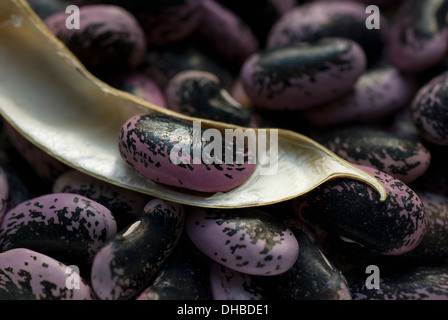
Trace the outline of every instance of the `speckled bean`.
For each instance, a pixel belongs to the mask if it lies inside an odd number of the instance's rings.
[[[63,12],[52,15],[45,19],[45,22],[48,27],[77,57],[92,73],[102,78],[106,78],[111,75],[130,72],[136,69],[143,62],[147,46],[144,34],[141,26],[134,16],[128,11],[120,6],[108,5],[88,5],[80,8],[79,13],[80,29],[66,27],[67,14]]]
[[[378,196],[371,187],[357,181],[344,179],[339,181],[334,181],[323,185],[306,196],[294,199],[295,212],[300,219],[313,228],[321,229],[339,236],[347,241],[355,242],[374,252],[386,255],[401,255],[414,249],[421,241],[426,231],[427,219],[424,206],[422,202],[414,191],[401,181],[381,171],[369,167],[357,165],[362,169],[371,174],[383,184],[386,189],[388,196],[384,202],[380,202]]]
[[[364,52],[357,43],[347,39],[327,38],[312,44],[303,43],[293,46],[262,51],[249,57],[242,66],[240,76],[246,92],[254,105],[261,109],[284,110],[301,110],[325,103],[342,96],[352,90],[356,82],[367,66]]]
[[[344,159],[352,163],[371,167],[382,171],[407,184],[412,182],[424,174],[431,162],[431,153],[421,142],[417,142],[411,139],[403,138],[390,134],[383,130],[368,126],[353,126],[329,131],[317,138],[319,142]]]
[[[0,227],[0,252],[16,248],[25,248],[46,254],[65,263],[75,264],[80,263],[90,263],[98,251],[110,237],[114,236],[116,232],[116,223],[109,209],[91,199],[75,194],[63,193],[59,194],[47,194],[25,201],[6,213]]]
[[[223,88],[218,78],[210,72],[194,70],[188,70],[179,73],[169,82],[165,91],[169,108],[175,111],[192,116],[202,118],[245,126],[249,125],[251,121],[251,109],[243,106],[234,99],[227,90]]]
[[[416,73],[426,70],[440,62],[444,57],[448,49],[448,29],[446,25],[446,17],[448,10],[448,1],[444,0],[415,0],[411,1],[403,1],[395,14],[390,32],[389,46],[388,47],[390,59],[399,69],[407,72]]]
[[[423,238],[419,245],[413,250],[406,254],[406,256],[421,259],[448,259],[448,197],[426,191],[416,191],[424,206],[427,218],[427,229]]]
[[[303,113],[308,122],[314,126],[323,127],[337,126],[358,123],[370,123],[383,119],[387,116],[392,115],[408,106],[414,96],[416,89],[415,81],[410,77],[402,73],[392,66],[388,65],[367,69],[360,77],[356,83],[353,90],[343,97],[304,111]]]
[[[136,219],[141,213],[146,204],[150,201],[151,197],[147,195],[113,185],[78,171],[74,170],[70,170],[59,176],[52,185],[52,193],[65,193],[78,194],[97,202],[109,209],[114,217],[117,224],[117,230],[120,230]]]
[[[448,300],[448,268],[429,266],[407,267],[394,270],[388,273],[383,270],[380,277],[380,289],[368,289],[365,284],[365,279],[351,282],[350,287],[353,296],[353,300]]]
[[[151,284],[138,295],[137,300],[212,300],[212,295],[209,278],[208,265],[194,255],[195,248],[183,233],[184,238],[181,238],[178,244],[161,269],[156,278]]]
[[[293,232],[299,244],[300,249],[298,258],[295,263],[288,271],[273,278],[271,282],[271,287],[274,288],[276,293],[273,298],[281,300],[352,300],[351,295],[347,280],[340,270],[337,265],[332,262],[319,243],[316,237],[311,230],[301,223],[293,219],[284,222]]]
[[[142,68],[143,72],[156,82],[160,86],[162,90],[165,90],[166,86],[170,80],[180,72],[188,70],[197,70],[210,72],[218,77],[224,88],[229,89],[233,82],[233,76],[222,63],[197,45],[180,43],[156,48],[149,48]]]
[[[92,288],[100,299],[107,300],[120,300],[134,298],[144,290],[155,277],[161,266],[173,251],[179,239],[183,229],[185,217],[185,212],[182,205],[155,199],[147,203],[141,217],[106,243],[96,255],[92,265],[91,274]]]
[[[248,274],[244,273],[228,268],[220,263],[212,262],[210,268],[210,284],[214,300],[263,300],[267,298],[262,287],[259,287],[256,280],[254,282],[254,277]]]
[[[448,85],[448,72],[445,72],[435,77],[430,81],[421,87],[413,99],[411,106],[412,118],[418,130],[421,137],[430,142],[439,145],[448,146],[448,110],[446,107],[448,99],[448,93],[447,89]]]
[[[358,43],[362,48],[367,57],[368,65],[373,65],[380,57],[387,42],[388,26],[387,20],[380,14],[380,29],[368,29],[366,26],[366,20],[368,16],[365,5],[351,1],[336,1],[321,0],[308,3],[304,3],[297,6],[278,19],[271,29],[268,36],[267,48],[271,49],[296,45],[305,42],[313,42],[326,37],[334,37],[350,39]]]
[[[144,115],[137,115],[128,120],[123,126],[119,138],[119,148],[122,157],[131,168],[151,180],[176,187],[205,192],[222,192],[230,190],[244,183],[253,173],[256,165],[249,163],[250,150],[244,150],[244,163],[239,161],[237,156],[233,155],[234,162],[226,164],[224,159],[226,152],[235,152],[232,146],[227,146],[224,137],[222,140],[223,148],[221,164],[217,163],[209,153],[204,148],[211,143],[206,141],[202,132],[206,129],[196,130],[201,132],[194,133],[193,126],[189,123],[166,116]],[[193,159],[195,155],[193,148],[197,143],[193,143],[193,134],[199,135],[198,140],[202,138],[201,153],[197,165]],[[181,146],[189,149],[189,155],[181,154],[177,165],[172,161],[173,151],[182,153]],[[236,152],[243,152],[243,150],[236,150]],[[177,157],[177,153],[173,156]]]
[[[0,300],[93,300],[94,296],[90,288],[84,279],[80,275],[76,276],[67,266],[51,257],[45,255],[25,248],[16,248],[0,253]],[[68,277],[73,277],[73,284],[71,281]],[[72,286],[66,286],[69,282]]]
[[[271,216],[259,210],[243,209],[239,211],[226,211],[194,207],[188,214],[186,221],[186,233],[197,248],[211,259],[229,268],[243,273],[255,275],[276,275],[287,271],[295,262],[299,253],[299,247],[296,239],[291,231],[284,225]]]
[[[203,0],[203,12],[202,17],[195,32],[201,36],[201,45],[213,48],[216,54],[230,62],[233,68],[237,68],[252,54],[256,53],[260,47],[257,39],[247,23],[227,8],[214,0]]]

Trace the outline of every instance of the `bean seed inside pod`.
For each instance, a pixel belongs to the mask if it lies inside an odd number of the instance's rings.
[[[0,250],[7,250],[21,247],[37,251],[63,261],[67,261],[74,264],[91,262],[96,253],[110,237],[114,236],[117,230],[116,223],[109,209],[90,199],[76,194],[60,193],[62,194],[48,194],[25,201],[7,212],[0,226]]]
[[[250,163],[251,151],[242,143],[230,141],[222,137],[221,141],[206,138],[206,129],[196,128],[188,122],[161,115],[137,115],[128,120],[122,127],[119,139],[119,149],[122,157],[130,167],[144,176],[154,181],[168,185],[203,192],[222,192],[230,190],[244,183],[253,173],[255,169],[255,164]],[[212,131],[216,136],[220,136],[220,132]],[[227,161],[230,157],[231,161]]]

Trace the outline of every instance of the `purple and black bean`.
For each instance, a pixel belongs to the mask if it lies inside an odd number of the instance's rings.
[[[268,123],[309,136],[343,159],[379,179],[388,193],[384,203],[370,186],[346,177],[323,182],[311,192],[281,203],[257,208],[224,209],[189,206],[126,190],[73,170],[27,141],[5,121],[1,122],[0,163],[0,299],[41,300],[327,300],[448,299],[448,75],[445,60],[448,53],[448,0],[254,0],[240,1],[218,0],[27,0],[47,26],[97,78],[122,91],[184,115],[255,128]],[[200,130],[200,151],[192,147],[197,133],[190,123],[159,115],[142,113],[129,119],[117,133],[117,151],[128,166],[153,182],[188,192],[206,194],[229,191],[248,181],[256,170],[250,149],[235,150],[222,142],[222,153],[243,154],[244,163],[220,163],[203,134]],[[66,26],[68,4],[80,7],[80,29],[71,29]],[[368,286],[366,267],[380,268],[377,287]],[[379,15],[372,18],[380,28],[368,28],[369,5],[377,6]]]

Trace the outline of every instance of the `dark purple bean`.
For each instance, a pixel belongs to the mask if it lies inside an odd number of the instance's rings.
[[[332,151],[344,159],[352,163],[372,167],[384,172],[407,184],[412,182],[424,174],[431,162],[431,153],[423,144],[412,139],[402,138],[390,134],[383,130],[368,126],[352,126],[332,130],[327,132],[317,139],[319,142]]]
[[[198,130],[195,134],[192,124],[166,116],[142,115],[137,115],[128,120],[123,126],[119,138],[119,148],[121,156],[131,168],[147,178],[159,183],[202,192],[222,192],[230,190],[242,184],[253,174],[256,165],[251,163],[250,159],[252,155],[251,150],[239,150],[241,146],[237,145],[236,150],[222,139],[223,152],[220,163],[204,148],[212,142],[206,141],[202,133],[205,129]],[[200,134],[198,140],[202,138],[199,159],[199,163],[195,163],[194,136]],[[231,151],[234,162],[225,164],[225,155]],[[181,149],[189,149],[188,154],[180,155]],[[240,161],[236,155],[240,151],[244,162]],[[173,155],[179,163],[173,163]]]
[[[446,25],[446,16],[448,12],[448,1],[444,0],[415,0],[411,1],[403,1],[395,14],[390,31],[389,47],[388,47],[390,59],[399,69],[407,72],[416,73],[424,71],[442,61],[446,54],[448,49],[448,29]]]
[[[256,108],[278,110],[301,110],[325,103],[342,96],[352,90],[359,77],[365,70],[366,64],[365,55],[359,44],[347,39],[336,39],[324,39],[312,44],[301,44],[294,46],[262,51],[246,60],[241,71],[241,78],[246,92]]]
[[[289,229],[270,215],[258,210],[244,209],[232,211],[228,211],[200,208],[195,207],[187,216],[186,223],[186,233],[197,248],[211,259],[229,268],[243,273],[255,275],[276,275],[287,271],[296,262],[299,252],[297,240]]]
[[[25,248],[16,248],[0,253],[0,300],[94,300],[94,294],[85,280],[79,275],[74,275],[69,267],[51,257],[45,255]]]
[[[215,75],[205,71],[189,70],[181,72],[173,78],[169,82],[165,91],[168,104],[170,109],[191,116],[229,123],[245,126],[249,126],[252,120],[251,109],[243,106],[233,99],[229,92],[222,87],[219,80]]]
[[[350,284],[353,300],[448,300],[448,270],[446,267],[424,266],[401,266],[401,268],[396,268],[391,271],[386,271],[381,268],[379,289],[370,289],[366,287],[366,278],[357,281],[352,281]]]
[[[444,259],[448,258],[448,197],[425,191],[416,191],[424,206],[427,218],[427,230],[420,244],[413,250],[406,254],[407,257],[422,259]]]
[[[195,248],[186,237],[180,239],[178,244],[172,254],[168,257],[166,262],[161,269],[153,283],[139,294],[136,300],[211,300],[212,298],[208,269],[208,263],[204,262],[194,254]]]
[[[233,82],[233,77],[229,71],[217,60],[198,47],[191,44],[182,42],[172,46],[167,46],[155,49],[149,48],[142,70],[164,90],[169,81],[180,72],[188,70],[197,70],[209,72],[216,75],[220,80],[224,88],[229,89]]]
[[[304,111],[304,115],[308,121],[314,126],[323,128],[333,126],[357,123],[370,123],[380,120],[401,110],[411,102],[416,90],[416,86],[413,79],[403,74],[394,67],[389,65],[379,67],[371,68],[362,74],[354,86],[353,90],[343,97]]]
[[[243,1],[235,0],[216,0],[221,4],[231,10],[241,18],[250,28],[256,37],[261,47],[265,47],[267,35],[272,26],[279,18],[297,5],[300,0],[247,0]]]
[[[66,27],[67,14],[64,12],[53,15],[45,19],[45,22],[48,27],[76,56],[92,73],[104,79],[108,76],[131,72],[142,64],[146,51],[146,43],[142,27],[133,15],[122,7],[110,5],[91,5],[81,7],[79,12],[80,28],[76,28],[70,29]]]
[[[415,192],[402,182],[381,171],[364,166],[358,166],[378,179],[385,186],[388,196],[384,202],[380,202],[378,195],[375,195],[371,187],[356,181],[344,179],[327,183],[307,195],[294,200],[295,212],[302,221],[311,226],[335,234],[348,241],[356,242],[373,252],[386,255],[401,255],[414,249],[421,241],[426,231],[427,219],[424,206]]]
[[[127,76],[120,80],[113,81],[111,85],[118,89],[132,94],[144,99],[153,104],[160,107],[167,107],[167,104],[165,96],[159,85],[142,71],[138,71]]]
[[[380,13],[380,29],[368,29],[366,26],[366,20],[368,16],[365,5],[351,1],[333,1],[321,0],[308,3],[300,4],[285,14],[275,23],[271,29],[268,37],[267,48],[271,49],[297,45],[304,42],[312,43],[324,38],[331,37],[344,38],[352,40],[358,43],[362,48],[367,58],[368,65],[371,66],[382,56],[384,46],[387,42],[387,32],[388,28],[387,21]]]
[[[445,72],[434,78],[429,82],[420,88],[413,100],[411,105],[412,117],[421,137],[432,143],[443,146],[448,146],[448,110],[446,106],[448,102],[448,93],[447,89],[448,85],[448,72]]]
[[[52,193],[65,193],[78,194],[97,202],[101,204],[110,210],[116,221],[117,225],[117,230],[121,230],[122,228],[127,226],[137,218],[141,213],[146,204],[150,201],[151,197],[147,195],[113,185],[75,170],[70,170],[59,176],[55,181],[52,187]]]
[[[92,265],[91,276],[92,287],[99,298],[105,300],[120,300],[133,298],[147,287],[159,270],[161,266],[173,251],[180,237],[184,226],[185,212],[183,206],[175,203],[154,199],[145,206],[144,211],[138,220],[137,220],[106,243],[96,255]]]
[[[117,232],[116,223],[109,209],[92,200],[76,194],[47,194],[24,202],[7,212],[0,226],[0,252],[16,248],[25,248],[46,254],[56,259],[72,264],[91,263],[98,250]]]
[[[238,67],[251,55],[257,52],[260,47],[257,39],[248,25],[239,17],[231,11],[214,0],[203,0],[203,14],[198,26],[196,32],[200,37],[201,44],[213,49],[215,53],[229,62],[229,64]]]
[[[287,300],[351,300],[351,295],[346,278],[323,250],[316,237],[316,235],[304,225],[292,219],[284,222],[293,232],[299,244],[300,249],[298,259],[292,267],[284,273],[271,279],[271,287],[275,289],[274,299]]]

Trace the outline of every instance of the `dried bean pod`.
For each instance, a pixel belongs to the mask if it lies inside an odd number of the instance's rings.
[[[246,92],[254,105],[261,109],[286,110],[301,110],[325,103],[342,96],[351,90],[361,74],[365,71],[366,65],[365,55],[359,44],[347,39],[323,39],[313,44],[301,44],[294,46],[262,51],[248,58],[242,67],[241,78]]]
[[[430,81],[419,89],[412,102],[411,106],[412,118],[422,138],[432,143],[443,146],[448,146],[448,95],[447,91],[448,83],[448,72],[444,72]]]
[[[144,34],[142,28],[134,16],[128,11],[121,7],[112,5],[92,5],[81,7],[79,11],[80,29],[75,28],[71,29],[66,27],[67,14],[65,12],[53,15],[45,19],[45,22],[48,27],[76,56],[89,70],[97,76],[104,78],[121,73],[126,73],[131,72],[142,64],[146,51],[146,44]]]
[[[316,1],[299,5],[284,15],[273,25],[268,36],[267,48],[271,49],[297,45],[304,42],[308,42],[313,43],[323,38],[330,37],[344,38],[352,40],[358,43],[362,48],[367,58],[368,64],[371,65],[379,59],[382,53],[387,40],[387,32],[388,28],[386,19],[380,14],[380,29],[368,29],[366,26],[366,20],[368,16],[366,13],[366,6],[352,1],[325,1]]]
[[[448,12],[448,1],[444,0],[415,0],[411,1],[403,1],[395,15],[390,31],[389,54],[391,61],[401,70],[408,72],[417,73],[426,70],[442,61],[448,49],[448,29],[446,25],[446,16]]]
[[[178,112],[195,117],[208,119],[245,126],[249,126],[251,119],[251,109],[243,106],[233,99],[229,92],[222,87],[219,80],[214,74],[205,71],[189,70],[181,72],[177,75],[169,82],[165,91],[169,108]]]
[[[52,193],[65,193],[78,194],[97,202],[109,209],[117,222],[117,230],[120,230],[136,219],[141,213],[146,204],[150,201],[150,197],[144,194],[110,184],[75,170],[70,170],[59,176],[55,181],[52,187]]]
[[[366,70],[360,77],[356,83],[353,90],[343,97],[317,107],[306,110],[303,113],[308,122],[315,126],[324,127],[357,123],[369,123],[376,121],[393,114],[404,108],[411,102],[416,90],[414,81],[402,73],[392,66],[383,66]]]
[[[110,237],[114,236],[116,232],[116,223],[109,209],[92,200],[76,194],[47,194],[24,202],[7,212],[0,226],[0,252],[16,248],[25,248],[43,253],[61,261],[66,261],[74,264],[91,262],[98,251]]]
[[[227,211],[199,208],[193,208],[186,218],[186,233],[199,250],[213,260],[229,268],[243,273],[255,275],[276,275],[287,271],[295,262],[299,253],[299,247],[296,239],[289,229],[271,216],[259,210],[243,209],[239,211]]]
[[[140,293],[156,275],[162,265],[175,248],[183,229],[185,215],[184,206],[157,199],[153,199],[145,206],[144,211],[140,218],[105,244],[97,254],[92,264],[91,277],[92,287],[99,298],[105,300],[116,300],[129,299]]]
[[[357,281],[350,282],[350,288],[352,292],[353,300],[448,300],[448,269],[445,267],[421,266],[413,267],[403,266],[399,269],[386,272],[380,266],[380,278],[379,289],[370,289],[366,287],[366,278]]]
[[[46,255],[24,248],[17,248],[0,253],[0,300],[93,300],[94,296],[90,288],[81,276],[73,273],[74,271],[62,263]]]
[[[228,61],[235,66],[239,66],[251,55],[257,52],[260,46],[257,39],[248,25],[239,17],[231,11],[214,0],[203,0],[203,14],[195,33],[200,35],[201,43],[212,48],[214,52]]]
[[[319,138],[318,141],[344,159],[352,163],[371,167],[382,171],[407,184],[412,182],[424,174],[431,162],[431,152],[421,143],[411,139],[397,137],[385,131],[366,126],[354,126],[333,130],[326,133]]]
[[[295,211],[300,219],[312,227],[321,229],[339,236],[345,240],[355,242],[365,247],[372,252],[388,255],[401,255],[414,249],[421,241],[426,231],[427,218],[423,204],[415,192],[402,182],[381,171],[364,166],[358,166],[378,179],[386,188],[388,196],[384,202],[380,202],[378,197],[369,186],[360,183],[356,181],[346,180],[335,181],[324,185],[304,197],[294,199]]]
[[[250,164],[251,150],[242,150],[237,144],[236,152],[244,156],[244,162],[237,158],[234,147],[227,144],[222,138],[222,158],[218,159],[210,154],[214,149],[213,145],[205,140],[203,133],[204,129],[196,129],[189,123],[166,116],[138,115],[133,117],[123,125],[119,138],[119,148],[121,156],[131,168],[146,177],[154,181],[173,186],[203,192],[222,192],[230,190],[244,183],[253,173],[255,169],[255,164]],[[231,151],[234,162],[225,164],[224,156]],[[199,151],[201,159],[194,158]],[[193,149],[197,147],[201,147],[197,152]],[[198,135],[197,139],[197,143],[193,140]],[[215,151],[215,156],[220,152]]]

